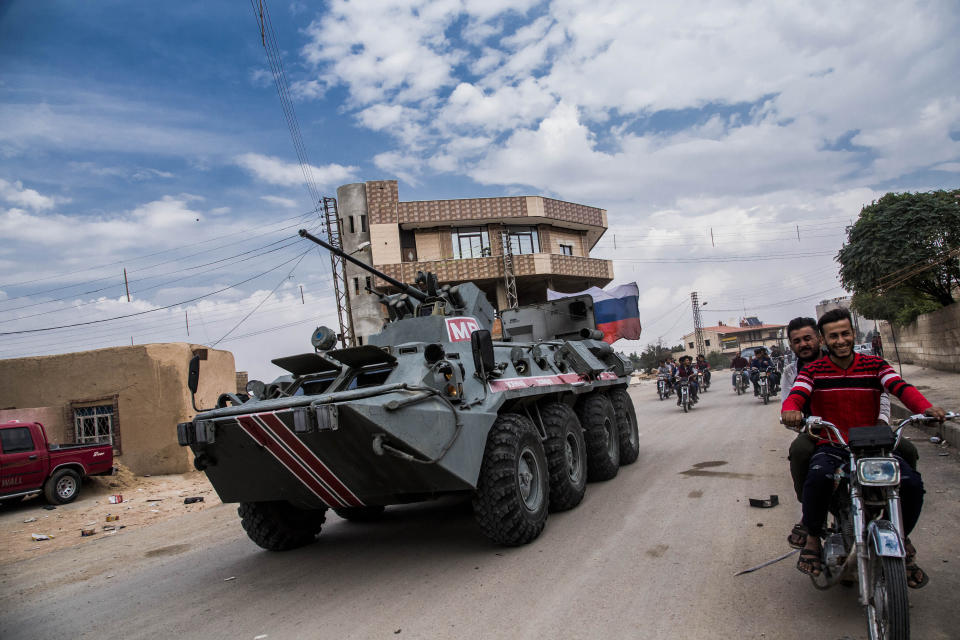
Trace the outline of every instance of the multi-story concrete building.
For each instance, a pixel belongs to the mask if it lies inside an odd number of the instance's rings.
[[[816,318],[820,317],[827,312],[838,308],[848,310],[851,314],[857,341],[858,342],[863,342],[867,333],[873,331],[875,327],[875,322],[864,317],[856,313],[851,307],[852,298],[849,296],[835,298],[821,301],[816,307]]]
[[[508,306],[504,253],[505,242],[509,241],[519,305],[546,301],[546,288],[564,292],[578,292],[593,286],[603,287],[613,279],[612,261],[589,257],[589,253],[607,228],[606,210],[539,196],[527,196],[400,202],[396,179],[344,185],[336,190],[344,250],[396,279],[413,284],[418,271],[435,272],[441,284],[473,281],[486,293],[489,301],[499,310]],[[347,263],[346,271],[355,335],[362,339],[381,330],[383,310],[376,297],[365,291],[367,286],[389,293],[388,284]]]
[[[749,324],[742,322],[740,326],[725,325],[721,323],[717,326],[703,327],[703,334],[707,353],[718,351],[728,356],[732,359],[738,351],[750,347],[764,346],[769,349],[775,345],[785,350],[785,329],[786,325],[757,323]],[[689,355],[695,358],[697,354],[694,332],[690,332],[683,337],[684,352],[673,355],[678,358],[682,355]]]

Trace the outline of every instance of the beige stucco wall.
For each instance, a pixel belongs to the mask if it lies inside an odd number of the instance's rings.
[[[549,231],[550,241],[550,246],[544,249],[547,253],[562,254],[559,244],[571,245],[574,256],[588,257],[583,245],[582,238],[582,233],[567,231],[558,227],[551,227]]]
[[[0,422],[7,422],[17,420],[24,422],[37,422],[43,425],[49,441],[57,444],[71,441],[66,436],[66,428],[63,411],[54,407],[29,407],[13,409],[0,409]]]
[[[118,414],[115,418],[120,437],[121,454],[118,460],[137,474],[180,473],[191,469],[192,455],[188,448],[178,446],[176,439],[176,424],[190,419],[194,414],[186,384],[189,361],[194,350],[206,347],[184,343],[164,343],[111,348],[50,356],[0,360],[0,407],[45,407],[65,414],[71,402],[117,397]],[[201,361],[197,406],[213,407],[220,393],[233,390],[236,384],[234,357],[230,352],[207,349],[207,360]]]
[[[417,259],[421,262],[425,261],[440,260],[443,258],[441,246],[440,232],[434,229],[416,230],[415,236],[417,252]]]
[[[395,224],[371,224],[370,229],[370,238],[373,264],[392,264],[402,262],[402,257],[400,243],[399,226]]]

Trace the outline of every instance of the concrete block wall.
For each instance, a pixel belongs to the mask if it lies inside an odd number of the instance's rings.
[[[960,372],[960,302],[919,317],[908,326],[894,328],[892,334],[890,324],[885,322],[880,325],[884,358],[889,361],[897,361],[897,352],[901,362],[947,371]],[[894,346],[893,332],[896,336],[896,350]]]

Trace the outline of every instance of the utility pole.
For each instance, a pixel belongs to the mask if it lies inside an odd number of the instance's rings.
[[[342,345],[346,348],[355,346],[355,337],[349,291],[343,258],[330,251],[331,269]],[[336,198],[324,196],[322,201],[328,241],[330,245],[342,250],[340,222],[337,209]]]
[[[504,271],[504,279],[507,308],[515,308],[519,306],[518,302],[518,298],[512,248],[509,233],[506,227],[501,227],[502,253],[502,259]]]
[[[700,305],[697,292],[691,292],[691,301],[693,314],[695,341],[697,353],[706,356],[706,351],[701,314],[700,313]]]

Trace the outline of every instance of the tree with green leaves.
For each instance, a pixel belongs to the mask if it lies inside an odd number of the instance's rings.
[[[955,302],[954,291],[960,284],[960,189],[919,193],[888,193],[872,204],[863,208],[857,221],[847,229],[847,241],[838,254],[841,281],[844,287],[854,292],[853,307],[866,317],[886,320],[902,324],[912,321],[916,316]]]

